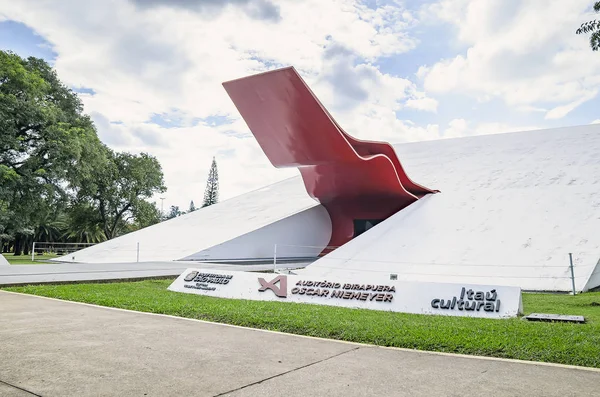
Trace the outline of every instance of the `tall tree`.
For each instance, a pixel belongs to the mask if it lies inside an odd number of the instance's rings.
[[[577,30],[576,34],[590,34],[590,46],[594,52],[600,50],[600,20],[594,20],[583,23]],[[593,8],[596,13],[600,12],[600,1],[596,1]]]
[[[171,206],[170,208],[170,212],[167,214],[166,219],[171,219],[177,217],[181,215],[181,212],[178,206]]]
[[[104,164],[92,171],[88,179],[82,182],[82,187],[78,193],[78,200],[83,201],[89,201],[98,211],[101,224],[106,238],[110,239],[118,235],[125,223],[135,218],[135,213],[140,213],[140,207],[148,204],[145,200],[150,198],[156,193],[161,193],[167,191],[164,183],[162,169],[159,162],[151,155],[144,153],[137,155],[126,153],[116,153],[105,147],[106,155]]]
[[[83,106],[77,95],[60,82],[54,70],[43,60],[31,57],[24,59],[11,52],[0,51],[0,217],[3,223],[0,227],[3,236],[10,235],[14,242],[16,256],[27,251],[39,224],[43,221],[41,214],[47,213],[49,208],[55,208],[66,203],[69,191],[88,170],[95,167],[95,159],[102,145],[97,137],[93,124],[89,117],[83,114]]]
[[[218,194],[219,186],[217,164],[214,156],[209,173],[206,187],[204,197],[203,207],[204,207],[218,203]]]
[[[14,247],[15,255],[27,252],[33,240],[98,242],[115,236],[124,231],[134,230],[158,222],[156,208],[146,201],[155,193],[166,191],[161,166],[155,158],[146,154],[115,153],[99,141],[92,119],[83,113],[83,105],[75,93],[60,82],[55,72],[44,60],[32,57],[24,59],[11,52],[0,51],[0,247],[8,245]]]

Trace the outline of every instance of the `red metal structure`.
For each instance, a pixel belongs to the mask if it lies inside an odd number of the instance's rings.
[[[413,182],[405,172],[391,145],[387,143],[364,141],[353,138],[342,129],[320,102],[293,67],[288,67],[222,83],[225,89],[272,164],[276,167],[298,167],[309,195],[318,201],[328,210],[332,223],[332,234],[329,246],[336,247],[346,243],[356,235],[356,222],[361,220],[380,221],[385,219],[429,193],[437,192]]]

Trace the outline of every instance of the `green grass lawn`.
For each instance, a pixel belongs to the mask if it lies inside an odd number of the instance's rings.
[[[2,254],[7,260],[11,265],[37,264],[43,264],[47,263],[46,260],[58,257],[58,255],[54,254],[45,254],[41,255],[35,254],[35,261],[32,261],[31,255],[25,255],[15,256],[11,253],[7,254]]]
[[[587,324],[541,323],[517,319],[497,320],[408,314],[292,303],[252,301],[223,299],[173,292],[166,289],[173,280],[147,280],[138,282],[29,286],[4,288],[7,290],[139,311],[165,314],[290,333],[386,346],[550,362],[593,367],[600,367],[600,305],[600,293],[587,293],[576,296],[545,294],[523,294],[525,313],[534,312],[585,315]]]

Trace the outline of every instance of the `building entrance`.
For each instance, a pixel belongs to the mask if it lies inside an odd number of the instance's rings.
[[[356,237],[365,232],[374,226],[383,221],[383,219],[355,219],[354,222],[354,236],[352,237]]]

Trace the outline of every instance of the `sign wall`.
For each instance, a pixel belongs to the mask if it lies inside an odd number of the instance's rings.
[[[482,285],[393,281],[377,276],[366,275],[360,278],[346,279],[341,278],[329,279],[319,279],[304,275],[286,275],[280,274],[209,270],[189,268],[167,288],[172,291],[225,298],[305,303],[410,313],[495,318],[515,317],[522,312],[521,289],[517,287]]]

